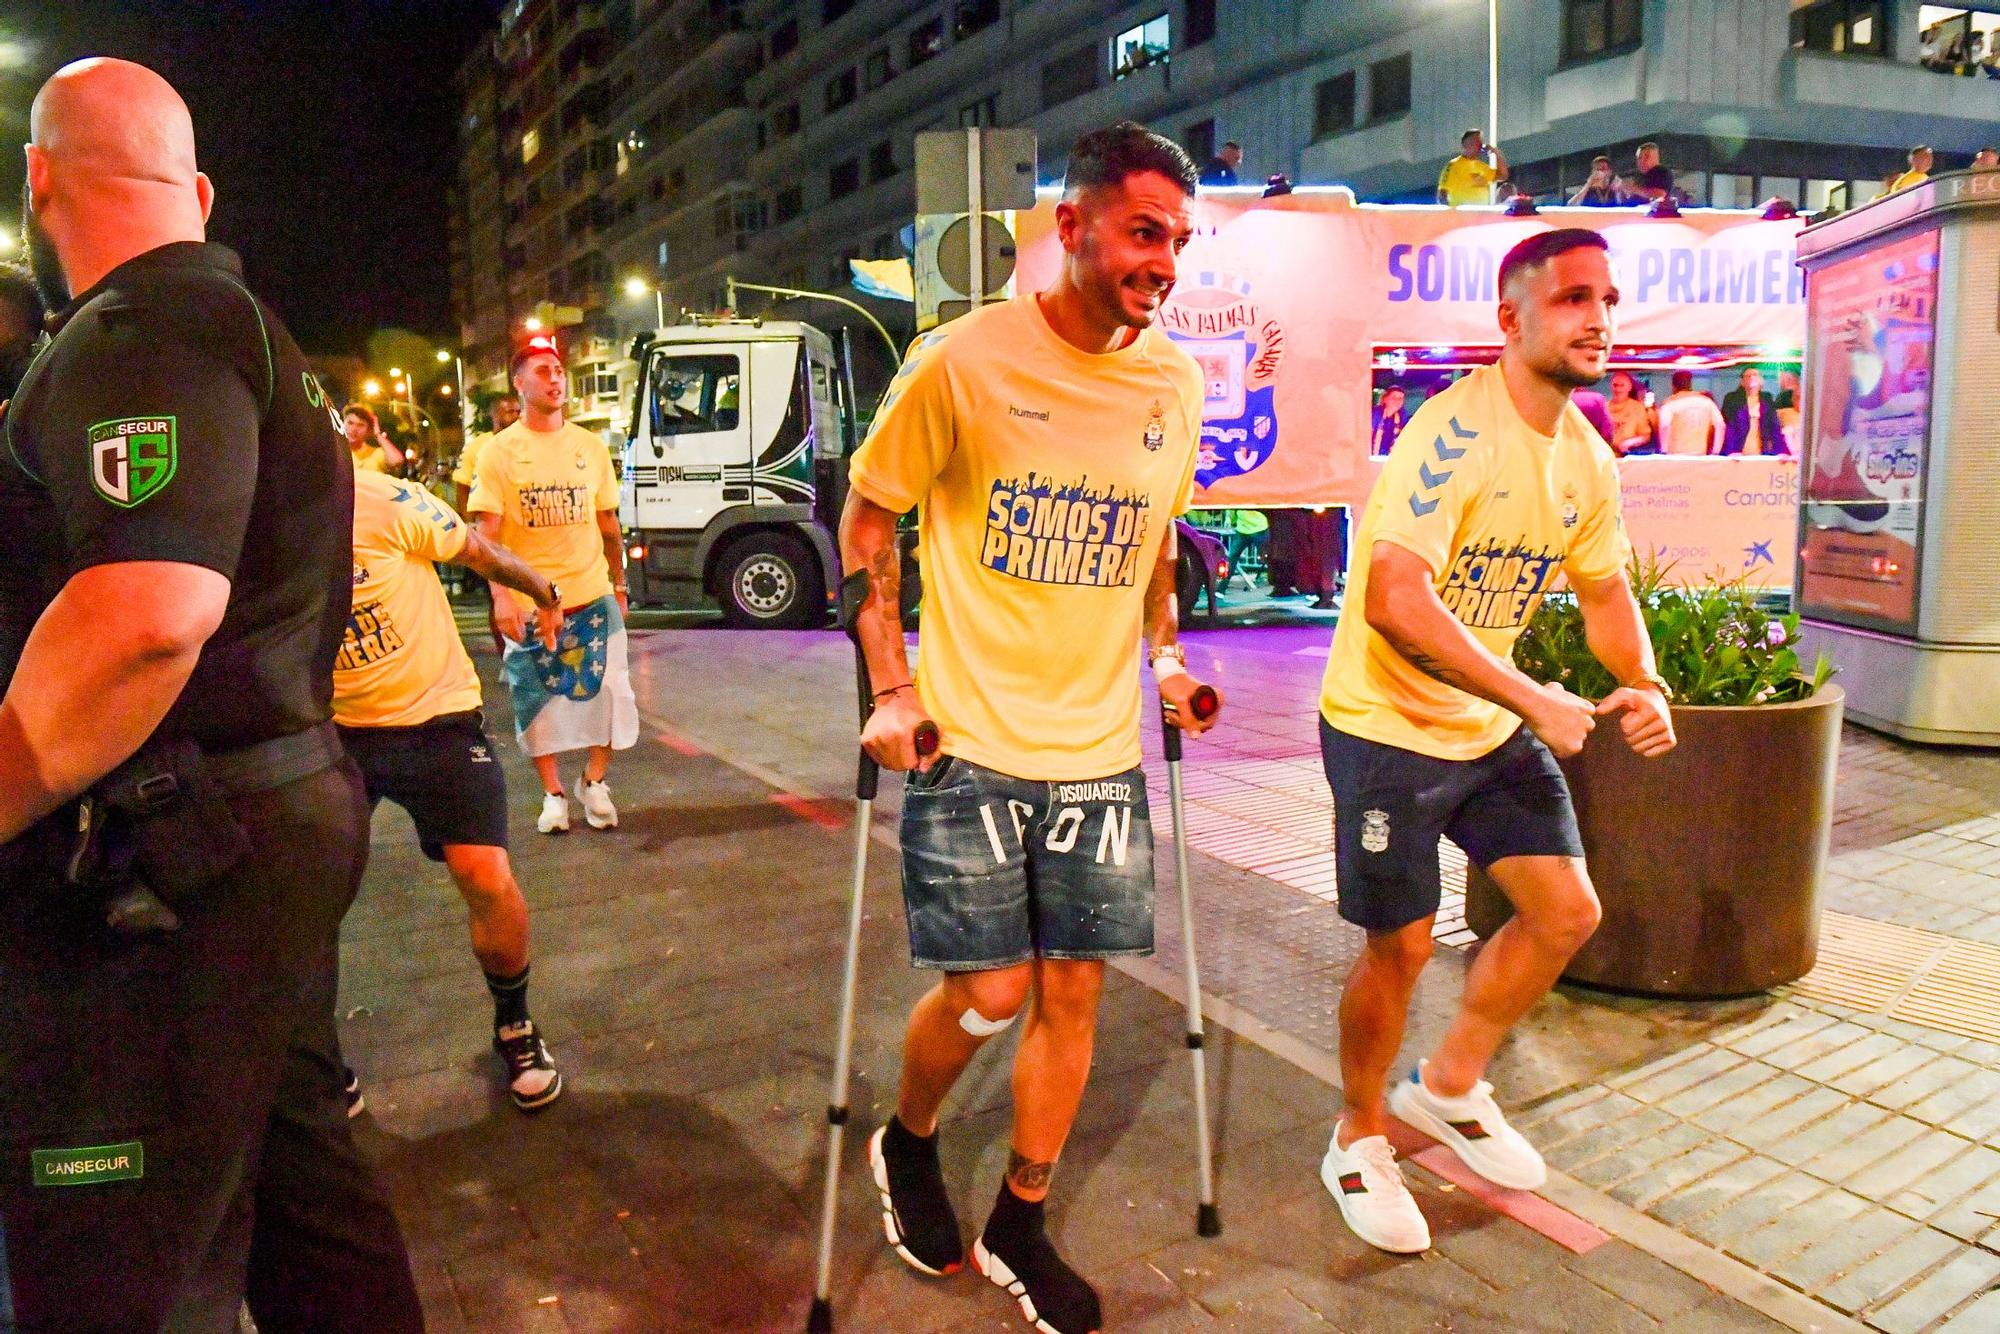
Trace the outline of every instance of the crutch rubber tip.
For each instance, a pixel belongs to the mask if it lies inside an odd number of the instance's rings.
[[[834,1326],[830,1301],[824,1298],[814,1297],[806,1326],[808,1334],[832,1334]]]
[[[827,1112],[827,1120],[830,1126],[844,1126],[848,1121],[849,1109],[845,1106],[829,1105]]]
[[[1199,1032],[1185,1033],[1185,1046],[1191,1050],[1201,1050],[1204,1046],[1204,1034]]]
[[[1221,1236],[1222,1226],[1217,1206],[1211,1203],[1205,1203],[1198,1206],[1197,1223],[1197,1233],[1204,1238]]]

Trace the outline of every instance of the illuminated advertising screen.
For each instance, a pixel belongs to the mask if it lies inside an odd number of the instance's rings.
[[[1801,610],[1812,617],[1914,634],[1917,603],[1920,512],[1930,412],[1939,240],[1933,229],[1878,246],[1813,272],[1808,289],[1809,380],[1800,543]]]

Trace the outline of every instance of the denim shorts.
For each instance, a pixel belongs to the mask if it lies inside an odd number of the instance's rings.
[[[1146,955],[1153,951],[1153,848],[1144,775],[1140,768],[1089,782],[1026,781],[947,755],[927,773],[912,773],[907,780],[902,815],[903,886],[913,962],[919,967],[958,971],[996,969],[1040,957],[1079,960]]]
[[[1441,836],[1452,838],[1480,868],[1513,856],[1584,856],[1567,782],[1550,751],[1523,726],[1486,756],[1464,761],[1432,757],[1341,732],[1320,719],[1322,759],[1334,799],[1338,911],[1343,918],[1371,931],[1397,930],[1438,912],[1441,896],[1438,844]]]

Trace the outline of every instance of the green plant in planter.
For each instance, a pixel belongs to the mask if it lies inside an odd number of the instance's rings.
[[[1658,669],[1672,690],[1674,704],[1735,706],[1792,702],[1809,698],[1831,678],[1835,668],[1822,653],[1809,675],[1803,671],[1796,651],[1800,619],[1796,613],[1779,616],[1762,609],[1743,580],[1707,586],[1668,583],[1672,566],[1635,558],[1629,576],[1654,650]],[[1582,615],[1571,595],[1546,596],[1516,645],[1513,659],[1522,672],[1540,682],[1557,682],[1576,695],[1599,700],[1618,685],[1588,649]]]

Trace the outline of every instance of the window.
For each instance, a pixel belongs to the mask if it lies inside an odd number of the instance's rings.
[[[797,217],[802,212],[802,197],[800,187],[793,185],[780,190],[773,199],[773,216],[776,223],[784,223]]]
[[[1712,178],[1709,201],[1712,206],[1720,208],[1748,208],[1756,204],[1754,178],[1747,174],[1716,172]]]
[[[793,18],[786,20],[775,28],[770,35],[770,59],[776,60],[796,49],[799,43],[799,30],[797,20]]]
[[[721,432],[735,429],[738,424],[741,366],[736,354],[656,355],[648,369],[651,390],[651,422],[653,438],[671,443],[673,437]]]
[[[1563,59],[1568,62],[1585,60],[1634,48],[1641,42],[1641,0],[1565,0],[1563,20]]]
[[[1813,178],[1806,181],[1804,195],[1799,205],[1802,211],[1816,213],[1831,207],[1843,207],[1848,188],[1845,180]]]
[[[1183,133],[1183,145],[1191,158],[1199,167],[1214,157],[1216,126],[1212,118],[1187,126]]]
[[[878,182],[894,176],[898,170],[891,141],[885,140],[878,143],[870,150],[867,166],[867,177],[870,183]]]
[[[1316,84],[1313,138],[1317,140],[1352,129],[1356,123],[1356,75],[1352,70]]]
[[[857,159],[849,158],[828,169],[828,186],[830,198],[837,199],[853,192],[860,187],[860,165]]]
[[[1412,58],[1408,52],[1370,65],[1370,120],[1377,121],[1408,113],[1411,108],[1411,78]]]
[[[1096,51],[1093,44],[1077,48],[1045,64],[1041,72],[1041,104],[1046,110],[1092,90],[1096,85]]]
[[[912,68],[941,53],[945,45],[944,27],[942,17],[935,17],[913,29],[909,35],[907,67]]]
[[[1818,0],[1794,10],[1790,17],[1790,44],[1795,48],[1835,54],[1863,54],[1886,55],[1886,25],[1882,0]]]
[[[822,24],[830,24],[842,17],[854,7],[855,0],[823,0],[822,7]]]
[[[826,111],[831,112],[848,105],[856,100],[857,92],[856,74],[853,68],[847,68],[826,81],[824,92]]]
[[[1184,46],[1192,48],[1212,40],[1216,32],[1216,9],[1215,0],[1187,0],[1184,11],[1183,40]]]
[[[961,41],[991,25],[999,19],[1001,9],[1000,0],[959,0],[954,7],[954,36]]]
[[[1150,65],[1167,63],[1169,56],[1169,20],[1167,15],[1161,14],[1120,33],[1112,39],[1110,50],[1110,66],[1114,79],[1121,79]]]
[[[539,129],[529,129],[523,134],[521,142],[521,159],[524,164],[531,162],[538,154],[540,146]]]
[[[895,72],[892,66],[888,49],[884,46],[867,55],[864,64],[863,85],[865,89],[872,91],[883,86],[893,78]]]
[[[1755,203],[1759,203],[1774,197],[1779,197],[1792,201],[1796,207],[1801,195],[1801,179],[1796,177],[1762,176],[1759,182],[1759,187]]]
[[[997,94],[992,94],[980,100],[961,107],[956,115],[959,128],[991,127],[997,125]]]
[[[800,105],[795,101],[781,105],[771,113],[771,131],[774,138],[783,139],[799,132],[801,125]]]

